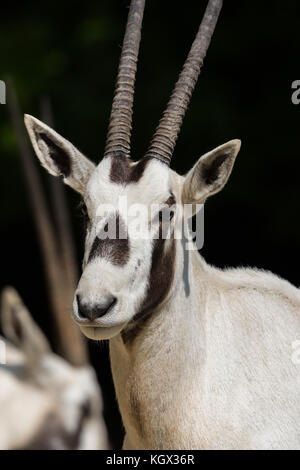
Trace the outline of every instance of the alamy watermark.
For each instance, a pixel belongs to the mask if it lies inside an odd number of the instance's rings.
[[[0,104],[6,104],[6,85],[4,81],[0,80]]]
[[[300,102],[300,80],[294,80],[292,83],[291,88],[296,91],[292,92],[291,100],[294,105],[298,105]]]
[[[168,205],[151,204],[150,206],[138,203],[128,205],[127,196],[119,196],[117,209],[113,204],[100,204],[97,209],[96,214],[96,223],[93,224],[97,237],[101,240],[109,239],[111,240],[120,239],[145,240],[162,239],[166,240],[171,238],[184,241],[186,250],[198,250],[202,248],[204,243],[204,205],[202,204]]]

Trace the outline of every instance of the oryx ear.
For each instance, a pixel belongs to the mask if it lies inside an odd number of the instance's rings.
[[[236,140],[232,140],[218,147],[202,156],[188,173],[185,178],[183,185],[183,191],[182,196],[184,204],[202,203],[210,196],[216,193],[222,189],[226,183],[229,177],[236,157],[239,151],[241,145],[241,141],[237,139]]]
[[[80,193],[83,194],[88,181],[96,166],[82,154],[68,141],[62,137],[48,126],[37,119],[29,115],[25,115],[24,120],[34,149],[42,165],[47,169],[49,173],[55,176],[62,176],[64,182]]]
[[[3,289],[1,299],[1,324],[5,337],[11,341],[16,346],[23,351],[26,357],[31,363],[39,361],[45,354],[49,354],[51,350],[50,346],[46,338],[31,316],[15,289],[11,287],[7,287]]]

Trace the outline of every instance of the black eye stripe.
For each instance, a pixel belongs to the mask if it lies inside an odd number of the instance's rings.
[[[171,287],[174,271],[174,264],[176,249],[175,240],[173,239],[168,251],[164,251],[165,241],[161,239],[154,240],[155,241],[153,250],[149,282],[147,292],[139,311],[133,318],[131,322],[132,328],[125,328],[122,332],[122,337],[125,344],[132,343],[136,337],[143,328],[143,326],[151,314],[151,313],[166,297]]]
[[[127,229],[125,224],[120,215],[118,213],[117,215],[113,214],[111,219],[116,222],[116,238],[112,239],[107,236],[103,236],[104,234],[108,234],[109,223],[107,222],[103,228],[101,232],[100,239],[97,235],[93,242],[88,258],[88,263],[94,259],[98,257],[105,258],[109,260],[115,265],[123,266],[128,262],[129,258],[129,242],[127,234]]]
[[[82,200],[81,200],[78,205],[78,209],[83,213],[81,214],[87,213],[87,208],[85,202]]]
[[[90,221],[87,208],[86,205],[83,200],[81,200],[78,206],[79,211],[80,209],[80,214],[83,221],[83,230],[86,232],[87,229]]]
[[[86,206],[83,204],[81,208],[81,212],[84,217],[88,217],[88,212]]]

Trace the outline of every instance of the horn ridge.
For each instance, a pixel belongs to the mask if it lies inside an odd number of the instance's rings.
[[[104,156],[110,155],[116,152],[122,152],[128,156],[130,155],[130,144],[132,121],[135,77],[136,73],[139,48],[141,36],[141,30],[143,15],[145,4],[145,0],[132,0],[130,6],[119,66],[109,124]]]
[[[202,65],[215,28],[222,5],[222,0],[209,0],[208,4],[197,34],[170,98],[166,108],[158,125],[145,156],[154,156],[158,157],[166,162],[170,163],[176,142],[182,123],[187,108],[201,70]]]

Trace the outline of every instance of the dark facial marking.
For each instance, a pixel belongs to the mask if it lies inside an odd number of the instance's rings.
[[[168,251],[164,252],[165,239],[161,237],[164,233],[163,228],[164,221],[159,218],[159,238],[155,240],[152,255],[152,261],[150,273],[150,280],[147,293],[139,313],[137,313],[133,319],[133,325],[121,331],[121,335],[125,344],[133,342],[138,333],[142,330],[145,323],[151,314],[152,311],[164,300],[168,293],[172,282],[174,271],[175,249],[175,242],[173,238]],[[174,195],[172,192],[170,196],[164,203],[170,207],[171,207],[177,203]]]
[[[171,241],[171,245],[168,251],[164,253],[165,240],[160,238],[156,240],[155,239],[152,257],[152,262],[150,274],[150,280],[147,293],[140,310],[134,317],[132,321],[133,324],[124,329],[121,334],[125,344],[132,343],[138,334],[143,328],[146,322],[154,309],[158,307],[161,302],[165,299],[170,289],[172,283],[174,272],[175,249],[176,249],[174,238]]]
[[[124,154],[121,152],[114,154],[114,158],[112,158],[112,162],[110,172],[110,180],[115,183],[122,184],[137,183],[143,175],[145,169],[150,159],[151,158],[144,158],[140,160],[137,164],[133,164],[131,160]]]
[[[83,230],[85,234],[88,227],[89,223],[89,218],[87,208],[83,200],[81,200],[78,206],[78,207],[80,210],[82,216],[83,224]]]
[[[170,222],[173,218],[175,214],[175,207],[174,207],[172,211],[171,207],[176,205],[176,201],[175,197],[172,193],[168,199],[166,200],[164,204],[168,206],[163,208],[158,211],[157,217],[159,225],[159,238],[166,238],[169,232],[170,226]]]
[[[68,177],[71,172],[71,161],[67,153],[43,132],[37,132],[37,141],[40,139],[44,141],[49,149],[50,157],[53,159],[61,173],[64,177]]]
[[[176,200],[174,195],[172,192],[170,196],[165,202],[165,204],[166,204],[171,207],[172,205],[176,204]]]
[[[184,235],[182,239],[182,244],[184,255],[184,261],[183,276],[184,288],[186,297],[188,297],[190,295],[190,291],[189,272],[189,250],[186,249],[185,245],[187,241],[187,240],[184,233]]]
[[[108,221],[94,241],[89,255],[88,262],[89,262],[97,257],[104,257],[110,261],[115,265],[122,266],[126,264],[129,258],[129,242],[126,227],[121,217],[117,214],[111,216],[111,222],[109,219]],[[109,226],[114,226],[115,223],[116,230],[114,239],[108,238],[108,230]]]
[[[206,163],[202,165],[202,177],[207,185],[210,185],[214,183],[217,179],[219,175],[220,169],[222,165],[227,158],[229,158],[229,155],[223,154],[216,156],[213,161],[207,164]]]

